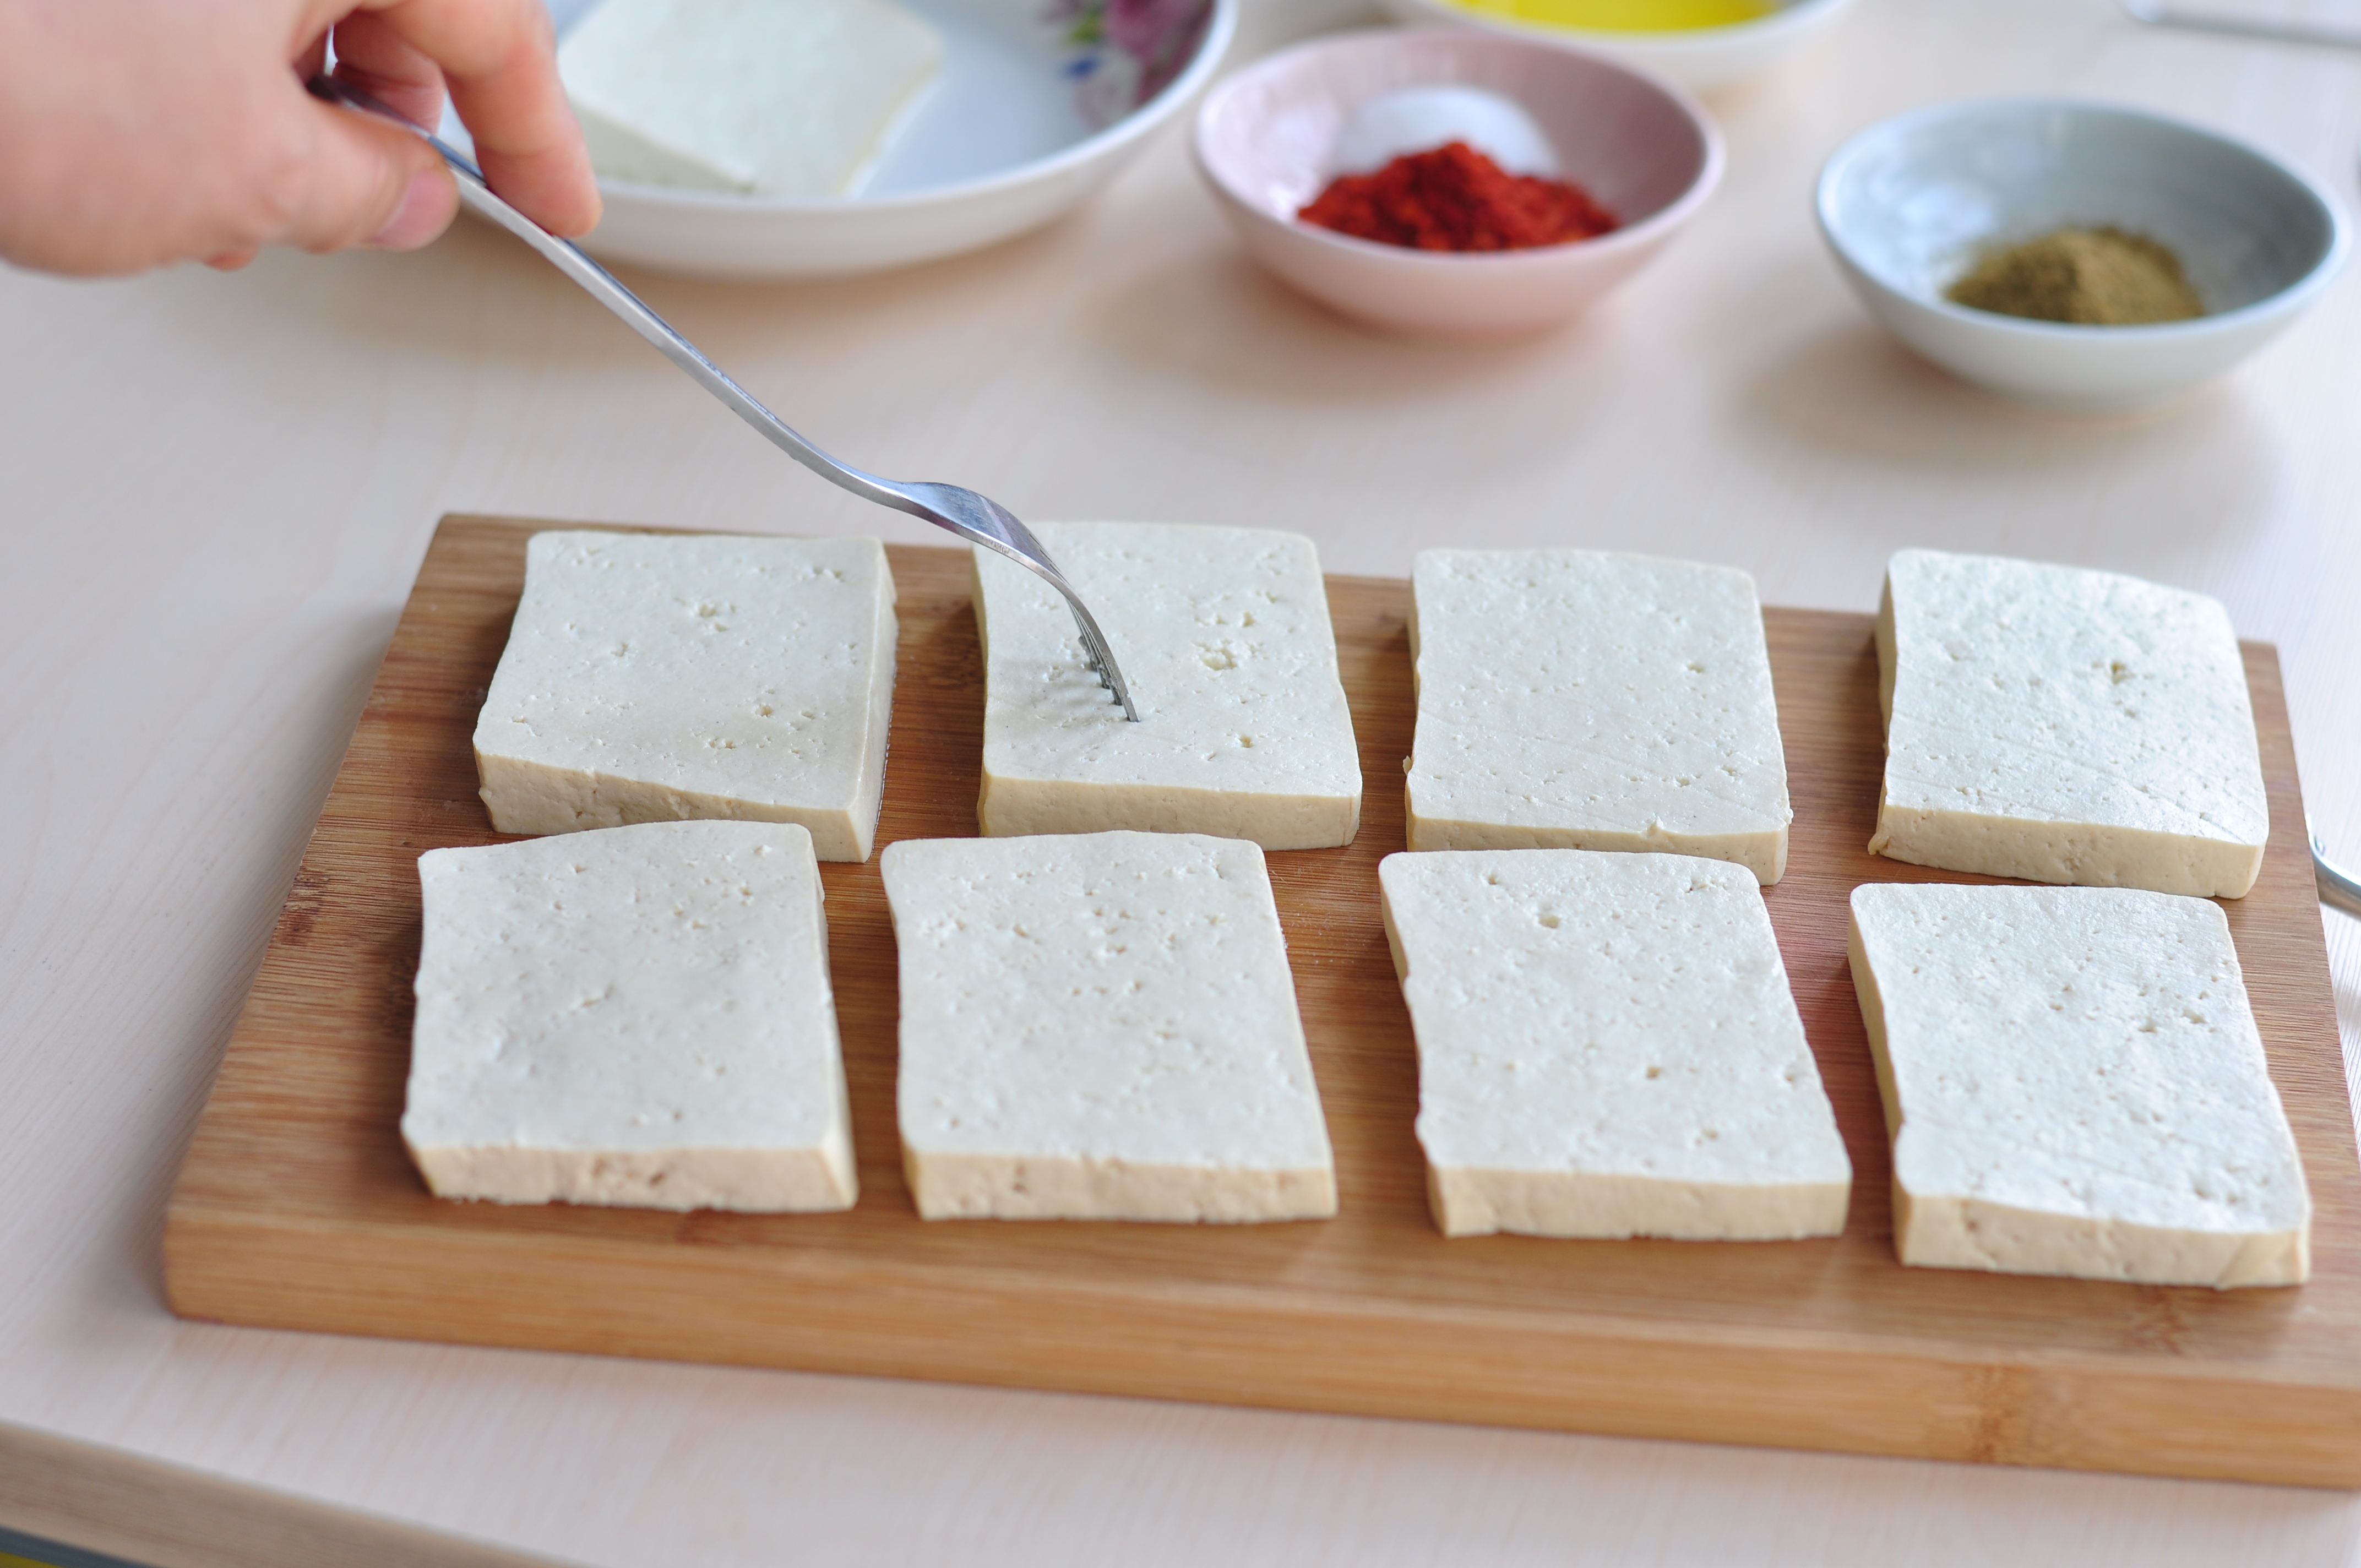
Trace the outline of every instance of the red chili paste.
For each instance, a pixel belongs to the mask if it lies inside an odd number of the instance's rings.
[[[1340,176],[1297,214],[1301,221],[1369,241],[1434,251],[1494,251],[1534,247],[1583,240],[1614,230],[1619,222],[1578,186],[1565,181],[1506,173],[1484,153],[1455,140],[1432,151],[1400,156],[1371,174]]]

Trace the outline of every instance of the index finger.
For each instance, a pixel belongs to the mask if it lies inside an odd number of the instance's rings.
[[[470,132],[486,180],[500,195],[555,234],[576,236],[595,226],[602,207],[579,126],[556,72],[554,27],[541,0],[362,0],[362,9],[440,70],[456,112]]]
[[[412,46],[377,16],[364,10],[344,19],[335,30],[335,77],[363,90],[415,124],[433,129],[442,118],[445,90],[443,74],[434,62]]]

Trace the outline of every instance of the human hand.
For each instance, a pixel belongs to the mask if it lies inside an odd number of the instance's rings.
[[[319,252],[359,246],[412,249],[439,236],[457,210],[455,184],[434,150],[402,129],[313,99],[302,84],[323,62],[333,28],[337,76],[425,126],[438,120],[446,87],[493,189],[554,233],[578,236],[596,224],[601,207],[580,133],[555,71],[551,22],[540,0],[0,0],[0,258],[43,270],[90,276],[132,273],[191,259],[238,267],[264,246],[284,244]]]

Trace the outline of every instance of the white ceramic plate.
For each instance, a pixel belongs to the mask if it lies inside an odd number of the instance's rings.
[[[948,46],[945,71],[860,193],[850,198],[774,198],[697,192],[601,179],[606,215],[583,246],[604,259],[697,275],[770,280],[857,273],[917,263],[990,245],[1062,215],[1116,173],[1193,98],[1216,68],[1236,24],[1237,0],[900,0],[942,29]],[[1134,24],[1099,31],[1177,39],[1178,75],[1160,82],[1118,43],[1073,44],[1077,15],[1115,7]],[[562,32],[589,11],[596,0],[550,0]]]
[[[1388,10],[1405,22],[1460,26],[1531,40],[1575,45],[1650,71],[1692,90],[1710,89],[1756,74],[1801,48],[1853,2],[1850,0],[1784,0],[1778,10],[1757,20],[1726,27],[1653,32],[1565,27],[1489,16],[1444,0],[1385,0]]]

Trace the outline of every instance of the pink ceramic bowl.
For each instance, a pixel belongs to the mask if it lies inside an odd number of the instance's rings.
[[[1249,252],[1286,281],[1344,313],[1391,331],[1423,336],[1480,337],[1526,334],[1566,320],[1652,258],[1709,196],[1724,168],[1722,140],[1701,107],[1682,90],[1599,55],[1461,29],[1371,30],[1319,38],[1267,58],[1217,83],[1198,114],[1194,144],[1199,167]],[[1623,224],[1596,239],[1522,251],[1467,254],[1424,252],[1352,238],[1296,221],[1294,214],[1330,181],[1329,151],[1347,115],[1364,100],[1401,87],[1456,82],[1494,90],[1522,104],[1550,138],[1566,178],[1583,186]]]

